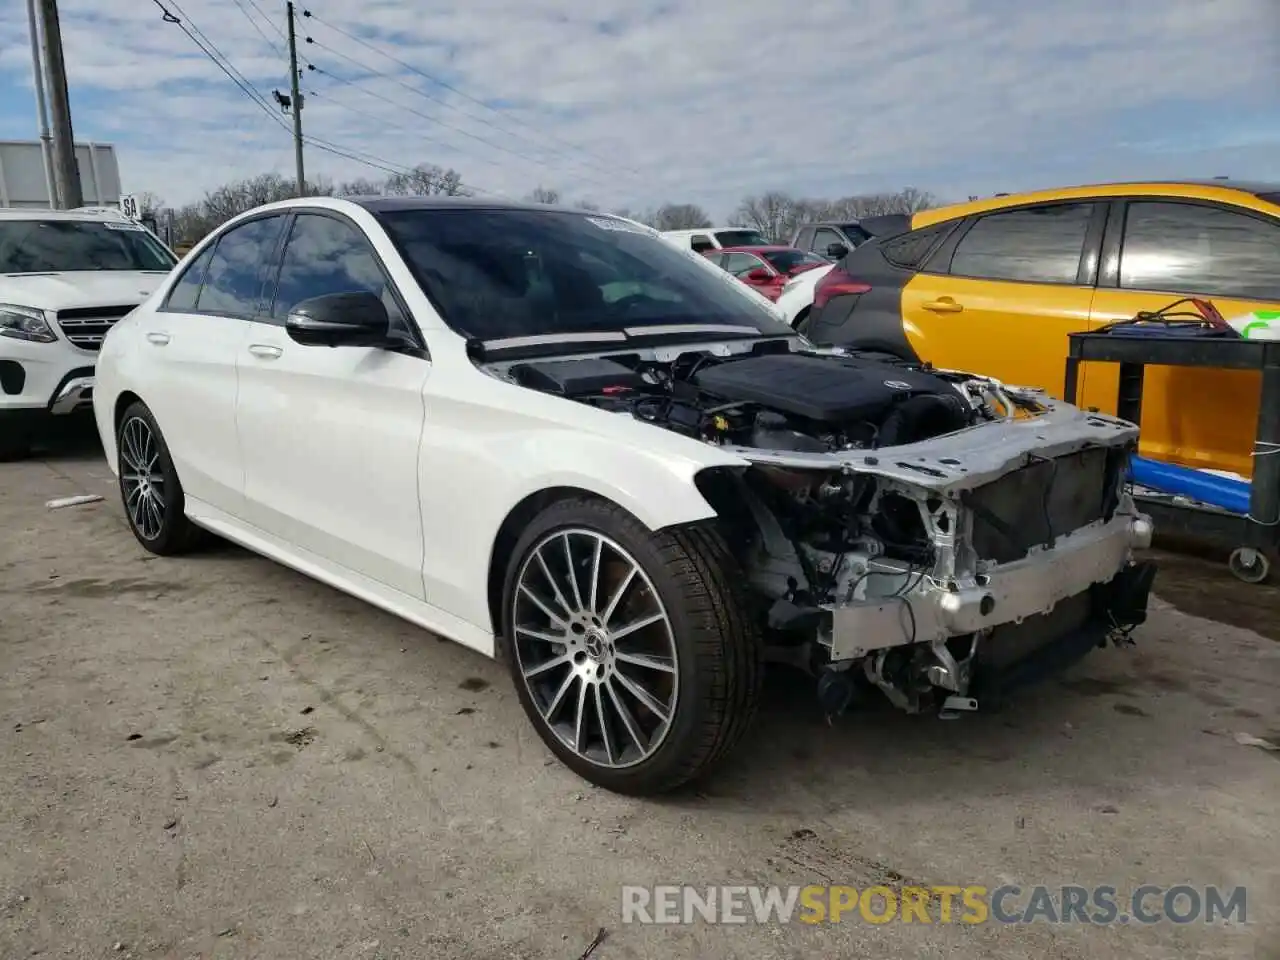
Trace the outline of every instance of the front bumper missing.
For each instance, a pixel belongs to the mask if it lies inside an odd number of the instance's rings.
[[[978,658],[967,694],[990,707],[998,704],[1013,692],[1056,675],[1082,658],[1092,649],[1105,647],[1109,640],[1121,641],[1135,627],[1145,622],[1149,598],[1157,567],[1151,561],[1139,561],[1125,568],[1107,583],[1095,585],[1084,599],[1087,613],[1082,622],[1065,631],[1026,645],[1028,649],[1002,662]]]
[[[1086,527],[1058,539],[1052,548],[1036,551],[1020,560],[998,566],[965,585],[946,585],[922,576],[914,589],[892,596],[830,606],[830,662],[856,661],[872,653],[914,644],[940,645],[953,638],[981,633],[1051,612],[1060,602],[1090,591],[1095,585],[1108,583],[1128,569],[1132,550],[1149,545],[1152,531],[1150,521],[1144,516],[1128,513],[1115,515],[1110,521]]]

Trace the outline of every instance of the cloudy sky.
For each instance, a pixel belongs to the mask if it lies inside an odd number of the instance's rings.
[[[1280,177],[1280,0],[803,0],[392,0],[299,0],[299,50],[308,100],[303,114],[305,133],[368,164],[307,147],[308,174],[347,180],[426,162],[454,168],[477,190],[517,197],[539,184],[610,206],[648,207],[666,201],[695,202],[726,216],[744,194],[778,188],[806,196],[832,196],[916,186],[946,198],[1100,179],[1182,176]],[[293,150],[285,116],[257,106],[150,0],[60,0],[76,138],[116,143],[126,191],[153,190],[172,203],[187,202],[225,181],[264,171],[293,172]],[[283,0],[166,0],[164,7],[267,98],[288,85]],[[22,0],[6,0],[0,11],[0,139],[36,135],[27,21]]]

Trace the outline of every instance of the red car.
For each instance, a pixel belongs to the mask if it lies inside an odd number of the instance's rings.
[[[797,274],[819,266],[829,265],[829,261],[815,254],[784,245],[740,246],[707,251],[705,256],[718,266],[752,287],[772,301],[777,301],[785,282]]]

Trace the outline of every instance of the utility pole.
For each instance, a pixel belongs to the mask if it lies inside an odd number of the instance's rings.
[[[33,84],[36,97],[37,117],[44,174],[51,207],[58,208],[59,202],[56,183],[53,175],[52,156],[52,146],[46,102],[46,89],[40,38],[39,17],[35,0],[27,0],[27,4],[33,71]]]
[[[76,157],[70,110],[68,89],[58,13],[56,0],[39,0],[45,74],[52,125],[53,162],[61,206],[67,209],[83,206],[82,188]]]
[[[299,196],[305,195],[306,189],[303,154],[303,142],[301,113],[303,104],[299,88],[299,72],[297,58],[295,23],[295,10],[293,2],[289,0],[287,4],[288,28],[288,42],[290,65],[291,93],[291,105],[293,125],[297,187]]]

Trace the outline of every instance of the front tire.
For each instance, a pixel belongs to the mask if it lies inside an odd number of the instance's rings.
[[[704,775],[734,747],[749,726],[759,701],[760,641],[740,595],[740,574],[722,539],[708,525],[652,532],[616,505],[587,497],[558,501],[536,517],[517,542],[509,564],[503,593],[503,637],[518,698],[541,738],[561,761],[589,782],[621,794],[650,795],[666,792]]]
[[[186,518],[184,493],[162,434],[149,408],[141,402],[135,402],[128,407],[120,419],[117,431],[117,467],[121,496],[129,526],[138,542],[151,553],[164,556],[186,553],[198,546],[204,538],[203,531]]]

